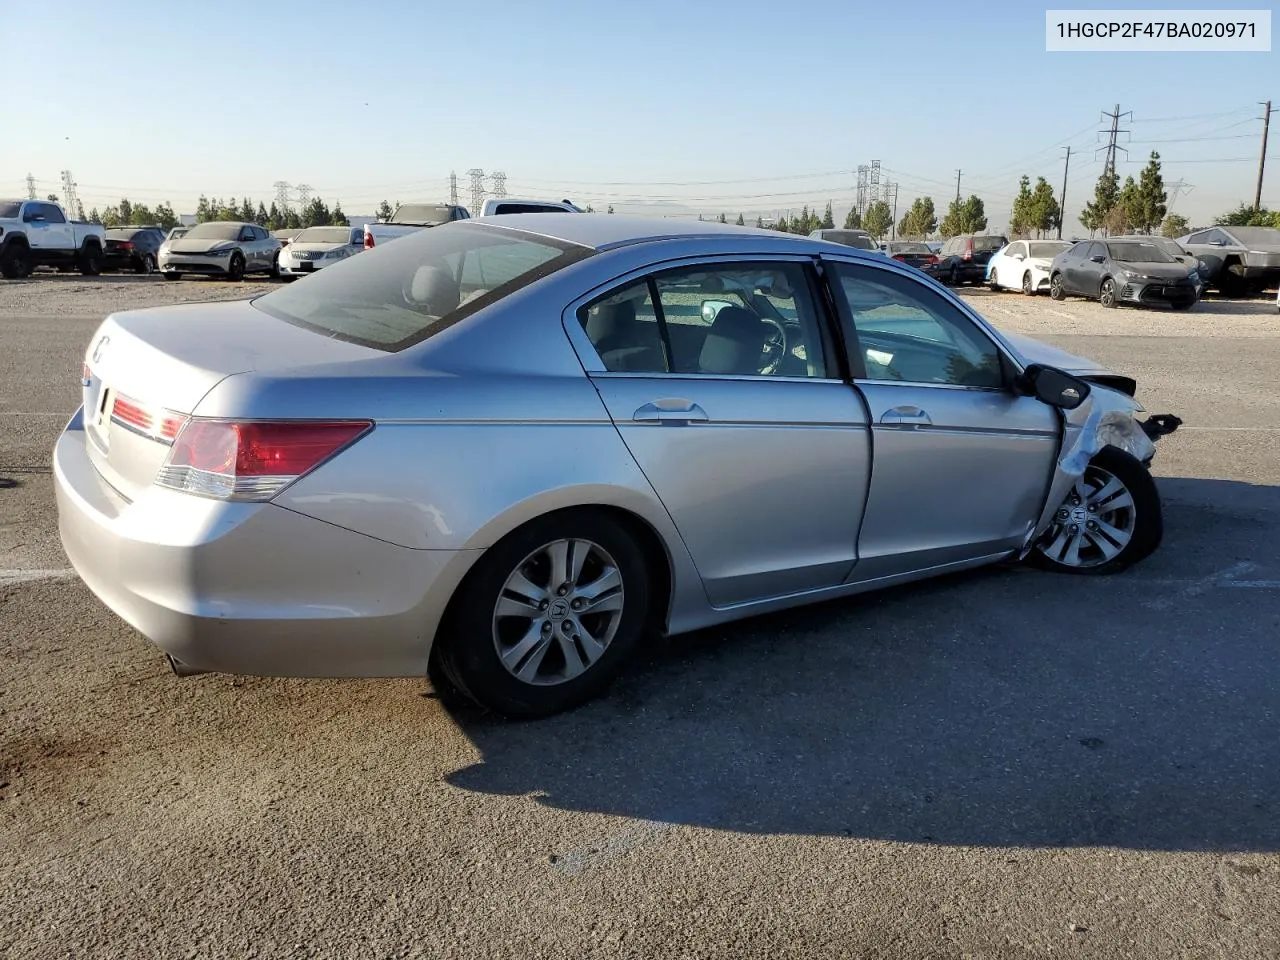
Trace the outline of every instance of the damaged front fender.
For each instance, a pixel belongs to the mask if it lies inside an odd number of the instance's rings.
[[[1156,415],[1141,423],[1136,415],[1145,410],[1133,397],[1095,383],[1083,403],[1071,410],[1060,410],[1063,418],[1063,441],[1053,478],[1041,515],[1024,542],[1021,556],[1025,556],[1040,537],[1049,527],[1058,508],[1084,473],[1093,457],[1106,446],[1114,446],[1130,454],[1145,465],[1149,465],[1155,453],[1155,439],[1176,430],[1182,421],[1171,414]]]

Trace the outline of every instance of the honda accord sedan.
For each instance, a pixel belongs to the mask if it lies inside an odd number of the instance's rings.
[[[1155,418],[1140,423],[1135,381],[1032,340],[1004,335],[935,281],[882,255],[760,229],[601,215],[541,213],[443,225],[371,250],[252,300],[152,308],[109,315],[87,345],[82,372],[83,403],[55,445],[54,461],[61,539],[75,570],[105,604],[166,652],[174,671],[306,676],[442,675],[479,703],[507,716],[544,716],[596,696],[647,639],[1014,558],[1065,573],[1110,574],[1145,558],[1162,540],[1161,504],[1150,470]]]

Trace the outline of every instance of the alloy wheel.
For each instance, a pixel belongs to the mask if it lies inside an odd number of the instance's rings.
[[[548,543],[529,554],[505,580],[492,615],[492,637],[501,663],[512,676],[527,684],[546,686],[569,682],[589,670],[603,656],[618,629],[624,608],[624,587],[621,572],[613,557],[602,546],[585,539],[562,539]]]
[[[1055,514],[1053,521],[1037,548],[1047,557],[1066,566],[1081,568],[1098,566],[1112,560],[1129,544],[1134,535],[1137,517],[1133,495],[1120,479],[1110,472],[1095,465],[1090,465]]]

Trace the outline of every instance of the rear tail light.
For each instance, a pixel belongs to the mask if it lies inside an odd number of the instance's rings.
[[[82,362],[82,371],[81,382],[82,386],[88,386],[91,384],[92,376],[92,372],[87,362]]]
[[[375,244],[374,238],[371,232],[365,231],[363,245],[365,249],[373,248]]]
[[[892,259],[903,262],[905,262],[906,258],[905,255],[898,254],[900,255],[893,255]]]
[[[931,265],[936,265],[939,261],[937,255],[930,255],[927,259],[927,263]]]
[[[965,250],[962,255],[962,259],[966,261],[972,260],[973,256],[973,250]]]
[[[240,501],[267,501],[280,493],[288,485],[308,473],[372,429],[372,421],[320,421],[234,422],[193,418],[182,424],[167,460],[156,478],[157,485],[216,499]]]
[[[129,241],[121,241],[118,245],[120,249],[128,251],[134,249],[134,244]]]

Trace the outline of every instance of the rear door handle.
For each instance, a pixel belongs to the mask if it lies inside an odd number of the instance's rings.
[[[927,426],[933,423],[926,411],[914,406],[905,405],[890,409],[881,416],[879,423],[889,425],[920,426]]]
[[[645,404],[635,410],[633,420],[639,422],[654,422],[678,424],[694,422],[705,422],[710,419],[704,409],[692,401],[681,398],[663,398]]]

